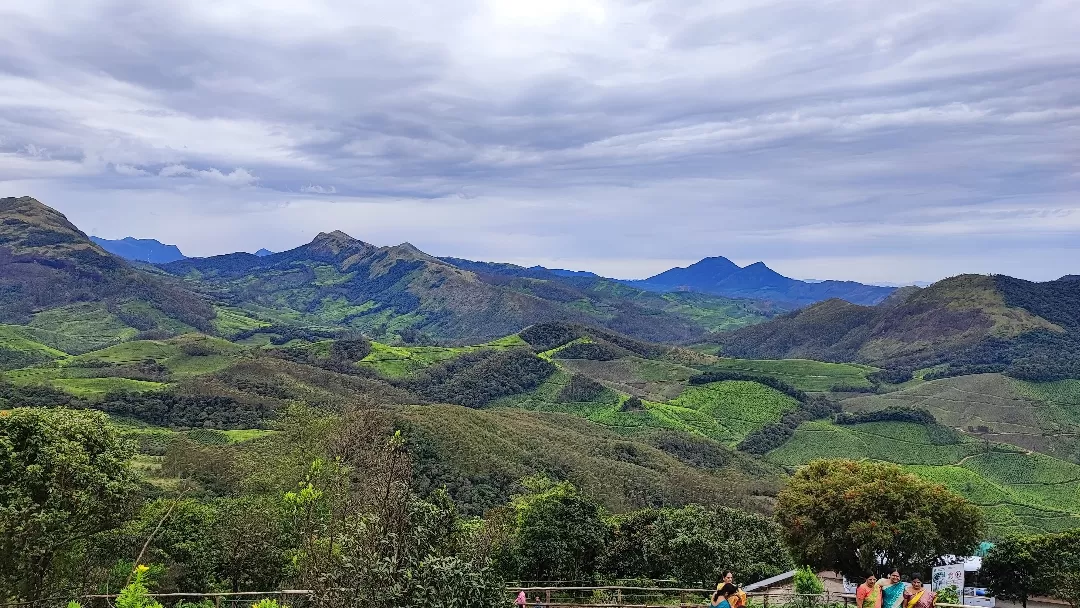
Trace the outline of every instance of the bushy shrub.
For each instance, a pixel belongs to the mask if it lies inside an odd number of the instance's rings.
[[[937,423],[936,418],[929,411],[919,408],[900,406],[890,406],[880,410],[854,413],[850,412],[838,413],[834,421],[841,425],[850,425],[874,422],[883,422],[887,421],[898,422],[907,422],[926,425],[933,425]]]
[[[792,386],[772,376],[752,374],[725,370],[707,371],[693,376],[689,380],[690,385],[699,385],[727,381],[745,381],[756,382],[774,389],[800,401],[808,400],[808,395],[803,391]]]
[[[142,565],[137,565],[131,583],[126,586],[120,593],[116,599],[116,608],[162,608],[161,604],[149,596],[149,590],[145,582],[145,575],[149,567]]]
[[[949,604],[960,605],[960,599],[956,589],[953,587],[946,587],[936,591],[937,595],[935,603],[938,604]]]
[[[590,401],[600,396],[605,391],[605,387],[595,380],[584,375],[575,373],[571,377],[569,382],[559,391],[558,400],[561,402],[585,402]]]

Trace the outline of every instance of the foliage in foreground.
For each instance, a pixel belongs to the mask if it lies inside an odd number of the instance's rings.
[[[891,568],[897,568],[904,572],[922,569],[944,555],[969,555],[981,538],[984,526],[982,513],[960,496],[937,484],[930,483],[904,471],[896,465],[864,461],[836,460],[812,461],[797,473],[778,497],[776,515],[794,558],[815,568],[841,572],[853,580],[865,572],[872,572],[880,558]]]
[[[730,570],[739,580],[754,581],[779,574],[791,569],[791,560],[782,543],[779,528],[771,519],[730,508],[707,509],[699,504],[681,508],[647,509],[613,517],[611,541],[605,556],[604,570],[611,578],[638,578],[679,580],[684,583],[711,586]]]
[[[1011,538],[995,545],[983,560],[981,575],[992,593],[998,598],[1021,601],[1026,607],[1028,598],[1034,595],[1049,595],[1065,601],[1073,608],[1080,606],[1080,530],[1073,530],[1062,533]]]
[[[134,448],[119,438],[102,413],[56,409],[17,409],[0,412],[0,599],[9,597],[32,601],[61,589],[65,578],[77,571],[86,554],[89,541],[97,534],[118,525],[131,513],[137,488],[135,473],[127,466]]]

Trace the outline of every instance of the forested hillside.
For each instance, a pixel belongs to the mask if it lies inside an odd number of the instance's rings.
[[[29,197],[0,199],[0,323],[7,323],[0,332],[0,363],[7,368],[50,359],[59,351],[76,353],[143,335],[172,335],[195,331],[214,332],[215,309],[210,303],[171,278],[140,271],[93,243],[61,214]]]
[[[699,337],[708,331],[762,321],[769,309],[718,297],[667,297],[607,282],[588,280],[584,283],[542,272],[523,272],[519,275],[463,268],[428,255],[407,244],[391,247],[376,247],[339,232],[318,235],[310,244],[289,251],[265,256],[238,254],[180,261],[162,266],[167,272],[187,280],[190,287],[275,324],[298,324],[326,328],[350,328],[377,337],[413,335],[455,343],[468,343],[498,338],[540,321],[567,320],[603,326],[654,341],[683,342]]]
[[[836,300],[826,301],[776,319],[768,323],[714,336],[706,343],[715,344],[723,354],[740,357],[771,358],[801,357],[840,362],[860,362],[888,368],[908,377],[916,370],[938,366],[937,376],[1001,371],[1028,380],[1055,380],[1080,377],[1080,322],[1075,311],[1080,310],[1080,282],[1065,280],[1035,283],[1003,276],[964,275],[947,279],[895,301],[876,307],[864,307]]]

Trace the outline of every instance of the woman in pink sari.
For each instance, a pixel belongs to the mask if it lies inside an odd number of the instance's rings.
[[[904,593],[902,608],[933,608],[936,600],[936,594],[923,586],[921,579],[916,576],[911,579],[911,587]]]

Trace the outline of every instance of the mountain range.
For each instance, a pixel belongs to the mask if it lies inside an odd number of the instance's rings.
[[[517,267],[434,258],[408,243],[387,247],[374,246],[339,231],[318,234],[312,242],[292,250],[261,257],[244,253],[182,260],[159,266],[165,272],[184,279],[194,289],[277,324],[301,322],[316,327],[346,327],[375,336],[419,332],[435,340],[456,342],[481,341],[508,334],[532,323],[561,319],[599,325],[655,341],[686,341],[713,329],[761,321],[773,310],[753,303],[700,294],[658,294],[598,278],[575,279]]]
[[[890,287],[867,285],[852,281],[802,281],[785,277],[759,261],[742,268],[724,257],[708,257],[687,267],[673,268],[643,280],[625,281],[629,285],[653,291],[672,291],[687,290],[731,297],[772,301],[794,307],[802,306],[833,298],[838,298],[855,304],[874,305],[888,297],[896,288]]]
[[[186,258],[177,246],[164,244],[154,239],[138,239],[131,237],[126,237],[122,239],[112,240],[91,236],[90,239],[107,251],[128,260],[150,263],[166,263]]]
[[[536,322],[566,320],[599,325],[655,341],[689,341],[719,329],[759,322],[778,311],[766,305],[703,294],[658,294],[598,278],[577,279],[530,271],[518,276],[460,266],[429,256],[410,244],[379,248],[338,231],[318,235],[312,242],[289,251],[266,255],[239,253],[203,258],[187,258],[156,266],[134,265],[100,247],[58,212],[31,197],[0,199],[0,318],[0,322],[34,325],[46,331],[70,323],[85,338],[89,321],[100,332],[76,351],[150,332],[171,335],[197,330],[226,336],[268,324],[288,328],[305,327],[324,332],[356,331],[379,337],[408,336],[425,340],[476,342],[508,334]]]
[[[123,421],[150,464],[175,438],[194,441],[217,428],[274,441],[264,430],[298,402],[325,411],[365,408],[403,433],[417,462],[418,491],[445,487],[470,515],[486,512],[528,474],[572,480],[613,510],[722,501],[765,513],[788,472],[815,458],[864,458],[889,461],[959,492],[986,509],[992,539],[1009,533],[1080,528],[1080,282],[1073,276],[1039,284],[1003,276],[961,275],[928,286],[895,288],[874,306],[832,298],[792,311],[774,301],[727,298],[688,286],[733,285],[732,275],[761,294],[777,281],[762,264],[742,268],[718,258],[659,276],[649,289],[583,272],[433,257],[406,243],[384,248],[332,231],[288,252],[181,259],[158,265],[130,262],[108,252],[56,211],[29,197],[0,199],[0,409],[44,406],[100,409]],[[188,476],[211,496],[219,468]],[[226,466],[232,457],[220,457],[192,459],[191,466]],[[238,450],[225,435],[210,434],[219,450]]]
[[[91,240],[107,251],[130,261],[158,264],[163,264],[188,258],[176,245],[164,244],[155,239],[138,239],[131,236],[113,240],[90,235]],[[260,248],[254,255],[262,257],[275,253],[265,248]]]
[[[661,293],[685,291],[769,302],[774,306],[791,309],[836,297],[857,304],[874,305],[885,299],[896,287],[867,285],[851,281],[802,281],[786,277],[772,270],[761,261],[742,268],[724,257],[709,257],[687,267],[673,268],[644,280],[608,279],[592,272],[548,268],[541,266],[523,267],[511,264],[472,261],[451,257],[438,258],[460,268],[517,277],[574,279],[616,281],[641,290]],[[116,241],[90,237],[110,252],[129,260],[161,264],[186,259],[175,246],[162,244],[152,239],[135,239],[131,237]],[[274,253],[264,248],[253,254],[260,257],[270,256]]]

